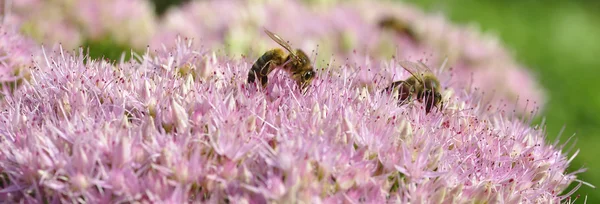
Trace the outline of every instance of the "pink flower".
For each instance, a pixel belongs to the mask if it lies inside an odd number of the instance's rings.
[[[320,70],[308,91],[303,94],[285,72],[279,71],[269,76],[269,85],[263,90],[245,83],[251,62],[218,56],[206,49],[197,49],[191,41],[179,39],[171,48],[151,50],[134,60],[113,64],[99,60],[88,60],[81,52],[70,53],[60,49],[46,49],[35,59],[30,81],[0,102],[0,154],[0,173],[7,182],[1,184],[0,198],[12,202],[72,202],[78,200],[89,202],[221,202],[237,200],[251,203],[272,202],[290,203],[299,202],[321,203],[340,202],[423,202],[433,200],[443,202],[560,202],[575,192],[562,192],[572,183],[582,183],[575,175],[585,170],[565,173],[570,161],[562,146],[546,144],[544,132],[502,112],[496,112],[479,103],[479,96],[451,88],[443,91],[446,108],[425,114],[423,105],[415,101],[399,107],[396,100],[378,90],[389,82],[380,79],[369,88],[357,83],[363,75],[358,66],[376,76],[387,76],[390,72],[404,78],[409,74],[392,61],[345,64],[339,71]],[[439,72],[440,81],[446,86],[451,74],[447,69]]]
[[[123,45],[127,45],[137,50],[140,50],[146,47],[151,37],[154,33],[156,28],[156,17],[150,1],[138,0],[118,0],[104,1],[83,0],[76,1],[74,9],[70,10],[73,14],[81,27],[81,31],[87,38],[95,40],[110,37],[118,43]]]
[[[543,110],[545,103],[545,93],[535,81],[536,77],[513,59],[510,53],[495,36],[481,33],[472,26],[454,25],[440,15],[428,14],[408,4],[392,2],[351,1],[305,2],[298,0],[290,0],[259,2],[229,1],[194,1],[168,11],[164,19],[158,19],[152,12],[150,2],[139,0],[116,0],[99,2],[87,0],[77,1],[42,1],[30,0],[13,3],[7,21],[17,25],[28,35],[39,42],[52,43],[60,42],[65,48],[73,49],[88,41],[111,39],[118,44],[129,46],[136,50],[142,50],[148,45],[154,50],[174,46],[174,37],[181,36],[196,40],[198,46],[204,46],[220,54],[226,54],[235,58],[241,55],[255,60],[269,49],[279,46],[262,32],[263,28],[269,29],[284,37],[293,47],[305,50],[318,68],[332,67],[336,70],[345,64],[362,63],[365,56],[370,56],[374,62],[389,61],[392,56],[398,59],[428,59],[431,66],[438,66],[448,57],[447,69],[452,69],[454,76],[447,84],[456,89],[467,89],[483,96],[485,102],[490,104],[492,108],[507,112],[514,111],[521,115],[530,115],[534,112]],[[407,29],[401,32],[382,30],[379,26],[381,19],[387,16],[392,16],[400,21]],[[364,85],[371,86],[363,78]]]
[[[454,76],[446,84],[456,89],[467,89],[484,96],[485,101],[497,109],[509,112],[515,111],[522,115],[531,115],[531,111],[542,110],[545,103],[545,93],[535,81],[535,77],[516,61],[494,36],[484,35],[474,28],[452,24],[439,15],[428,14],[410,5],[397,2],[380,2],[364,1],[340,2],[336,1],[320,6],[306,4],[296,0],[258,2],[223,1],[193,1],[167,13],[164,20],[159,24],[160,30],[150,44],[152,48],[159,48],[164,45],[173,46],[172,41],[177,35],[200,41],[198,45],[217,50],[235,58],[241,55],[254,60],[271,48],[281,47],[263,33],[263,28],[269,29],[282,37],[294,47],[305,50],[318,68],[330,67],[332,71],[344,72],[339,67],[348,64],[363,64],[366,56],[375,64],[383,60],[389,62],[390,58],[415,60],[428,59],[428,65],[437,68],[448,58],[445,69],[450,69]],[[385,16],[392,16],[405,24],[407,31],[400,33],[389,30],[382,30],[378,25]],[[366,77],[360,80],[367,86],[372,77]],[[223,13],[222,10],[233,11]],[[399,80],[405,78],[393,78]]]
[[[10,0],[9,7],[5,9],[9,11],[6,16],[10,24],[19,26],[21,32],[40,43],[52,44],[59,43],[68,48],[75,48],[83,43],[84,38],[78,29],[78,25],[73,22],[74,20],[71,10],[75,9],[73,3],[68,1],[44,1],[34,0],[18,1]]]
[[[29,76],[29,71],[33,66],[33,58],[34,54],[37,54],[38,49],[36,44],[32,40],[17,33],[17,28],[7,23],[2,23],[0,26],[0,87],[2,95],[6,95],[12,89],[23,82],[23,79],[27,79]]]
[[[87,40],[101,40],[109,38],[119,44],[129,46],[137,50],[142,49],[147,46],[149,41],[155,30],[156,18],[150,2],[141,0],[127,0],[93,1],[88,0],[76,1],[61,0],[55,1],[40,1],[34,0],[22,1],[12,1],[7,17],[12,24],[19,25],[26,35],[30,36],[39,42],[49,44],[61,43],[66,49],[74,49],[81,45]]]

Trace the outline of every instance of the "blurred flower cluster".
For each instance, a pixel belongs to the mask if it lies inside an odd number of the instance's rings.
[[[35,42],[29,38],[22,36],[16,31],[16,27],[9,24],[0,24],[0,96],[9,94],[16,86],[22,83],[23,79],[27,79],[29,75],[29,71],[33,65],[33,57],[36,53],[37,50]]]
[[[2,73],[11,73],[3,81],[19,80],[25,67],[28,74],[11,93],[4,92],[0,104],[0,169],[0,202],[63,203],[77,202],[108,203],[140,201],[178,203],[194,202],[289,203],[391,202],[410,203],[491,203],[540,203],[572,201],[570,196],[585,182],[575,179],[583,170],[565,172],[576,152],[564,151],[564,144],[547,144],[544,128],[519,119],[501,104],[513,94],[539,102],[542,96],[534,81],[499,44],[473,30],[462,28],[403,4],[359,1],[348,3],[333,1],[194,1],[169,11],[159,23],[145,1],[27,1],[12,2],[13,11],[4,20],[0,42]],[[307,92],[302,92],[284,71],[273,72],[265,90],[245,82],[249,69],[260,54],[278,45],[261,32],[263,27],[275,32],[296,47],[312,51],[317,75]],[[391,82],[411,76],[397,62],[424,58],[446,89],[442,90],[445,107],[426,114],[422,103],[416,102],[398,106],[397,98],[380,91]],[[116,62],[88,57],[80,46],[82,40],[104,35],[139,48],[149,45],[145,52]],[[391,15],[409,28],[392,31],[380,28],[382,15]],[[480,93],[499,88],[500,98],[491,99]],[[78,25],[71,34],[68,29],[43,29],[53,23],[66,27]],[[50,46],[35,45],[29,37]],[[89,10],[77,12],[73,4]],[[445,58],[450,68],[440,66]],[[564,191],[574,183],[578,183],[572,190]]]
[[[128,45],[137,49],[144,49],[155,32],[157,19],[153,11],[151,2],[144,0],[105,0],[101,1],[89,0],[54,0],[50,1],[42,0],[4,0],[9,8],[5,15],[6,20],[12,24],[19,25],[24,33],[39,42],[51,44],[60,42],[66,49],[74,49],[89,41],[99,41],[108,39],[118,44]]]

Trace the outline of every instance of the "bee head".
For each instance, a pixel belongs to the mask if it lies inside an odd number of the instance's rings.
[[[315,76],[315,72],[311,70],[305,72],[300,74],[300,80],[297,81],[299,86],[303,89],[307,88],[311,83]]]
[[[297,55],[291,63],[292,77],[292,78],[297,81],[299,85],[303,88],[307,87],[312,81],[313,80],[315,76],[315,72],[312,65],[310,60],[306,54],[301,50],[297,49],[295,53]]]
[[[305,72],[304,72],[301,77],[302,77],[302,81],[311,81],[315,76],[315,72],[313,70],[309,70]]]
[[[292,76],[292,77],[298,84],[301,88],[304,88],[311,84],[311,83],[315,76],[315,72],[312,70],[300,70],[302,71],[294,72]]]

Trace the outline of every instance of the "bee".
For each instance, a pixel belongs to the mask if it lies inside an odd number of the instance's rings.
[[[410,28],[409,25],[401,20],[392,16],[384,16],[379,20],[378,24],[379,28],[383,30],[390,30],[400,34],[404,34],[409,37],[413,39],[415,39],[417,35],[416,34],[413,29]]]
[[[290,74],[292,79],[296,81],[299,86],[304,89],[311,83],[315,76],[315,72],[310,60],[303,50],[298,49],[293,50],[291,46],[280,37],[265,28],[265,33],[273,40],[286,49],[290,54],[286,54],[282,49],[278,48],[272,49],[266,52],[259,58],[255,61],[248,74],[248,83],[254,83],[257,77],[263,88],[266,87],[268,80],[268,75],[277,68],[281,68]]]
[[[442,97],[440,93],[441,86],[439,81],[433,72],[426,65],[419,61],[417,63],[409,61],[400,61],[399,64],[412,75],[408,79],[396,81],[384,89],[384,92],[391,93],[393,90],[398,89],[398,97],[400,100],[400,104],[402,105],[412,100],[415,95],[417,100],[422,103],[425,102],[425,108],[427,115],[433,107],[443,107]]]

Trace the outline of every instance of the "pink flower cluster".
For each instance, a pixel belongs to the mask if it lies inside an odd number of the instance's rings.
[[[448,58],[447,66],[452,68],[454,75],[449,85],[458,89],[479,89],[485,96],[485,101],[506,111],[515,111],[523,115],[531,115],[532,111],[543,108],[545,103],[545,94],[535,81],[535,77],[513,59],[510,54],[494,36],[484,35],[472,27],[467,27],[451,24],[442,16],[428,14],[409,5],[398,2],[388,2],[356,0],[350,1],[330,1],[329,5],[321,6],[317,3],[307,4],[297,0],[274,0],[270,1],[193,1],[178,8],[170,10],[159,24],[159,30],[150,44],[153,49],[172,45],[172,41],[166,40],[181,36],[195,39],[208,48],[221,50],[233,57],[243,55],[253,59],[257,58],[269,49],[279,46],[262,31],[264,27],[284,37],[293,46],[313,54],[316,66],[323,67],[333,64],[334,69],[344,64],[365,60],[363,56],[370,56],[372,61],[386,61],[393,57],[400,59],[426,59],[436,66]],[[380,20],[391,15],[404,25],[407,31],[399,33],[379,27]],[[392,78],[397,81],[402,78]]]
[[[308,4],[293,0],[259,1],[195,1],[172,11],[157,25],[145,1],[25,1],[12,1],[12,9],[0,28],[0,80],[3,84],[0,99],[0,202],[53,203],[87,202],[92,203],[148,202],[185,203],[189,202],[292,203],[383,203],[388,202],[411,203],[537,203],[572,202],[571,197],[584,182],[575,177],[586,169],[570,172],[565,171],[576,154],[558,143],[547,144],[543,125],[533,126],[513,112],[532,114],[524,109],[543,105],[543,95],[530,75],[492,38],[482,37],[474,30],[449,24],[443,18],[429,15],[403,4],[354,0],[350,3],[331,1],[326,4]],[[253,62],[265,51],[279,46],[263,33],[263,27],[275,32],[295,46],[310,53],[318,75],[306,92],[301,92],[285,71],[274,71],[265,90],[245,82]],[[424,105],[415,101],[399,107],[396,98],[381,91],[392,82],[410,77],[397,61],[422,59],[436,73],[443,87],[444,108],[425,114]],[[68,52],[85,40],[106,37],[139,47],[150,45],[144,53],[129,61],[112,62],[90,59],[82,52]],[[379,30],[379,18],[390,13],[406,24],[411,34]],[[17,29],[46,44],[43,48],[30,39],[19,34]],[[491,98],[481,92],[495,92],[499,97]],[[511,103],[517,94],[521,102],[513,107]],[[565,190],[576,182],[574,189]]]
[[[156,28],[156,17],[153,12],[151,2],[144,0],[106,0],[102,1],[90,0],[55,0],[51,1],[37,0],[4,0],[1,4],[8,11],[5,18],[12,24],[19,25],[24,33],[41,43],[51,44],[60,43],[67,49],[74,49],[82,45],[88,40],[95,40],[110,39],[118,43],[137,49],[144,49],[154,33]]]
[[[17,85],[21,84],[23,79],[26,79],[29,75],[29,71],[33,64],[33,57],[37,50],[36,45],[34,41],[19,34],[13,25],[0,23],[0,96],[9,94]]]
[[[513,59],[509,52],[492,36],[484,36],[475,29],[452,24],[442,17],[425,13],[409,5],[398,2],[378,2],[360,0],[346,1],[318,1],[286,0],[250,1],[227,0],[194,1],[170,10],[162,20],[153,13],[149,0],[113,0],[100,2],[91,0],[72,1],[62,0],[51,1],[29,0],[16,1],[6,0],[11,3],[7,18],[12,23],[21,25],[21,30],[39,42],[50,44],[61,43],[66,49],[74,49],[89,41],[110,39],[119,44],[128,45],[135,50],[143,50],[148,44],[153,48],[169,47],[177,36],[193,38],[201,45],[234,56],[244,55],[253,59],[277,45],[261,31],[267,28],[283,36],[294,46],[313,53],[317,67],[324,67],[331,63],[335,68],[370,55],[375,60],[388,60],[393,56],[400,59],[421,59],[426,58],[434,64],[440,64],[448,57],[448,66],[454,70],[454,77],[449,85],[458,89],[479,89],[485,96],[484,101],[504,110],[516,112],[523,115],[531,115],[532,111],[543,108],[546,100],[544,92],[535,81],[535,77]],[[399,34],[389,30],[381,30],[378,25],[383,16],[393,16],[406,26],[408,33]]]
[[[343,70],[360,66],[375,76],[385,75],[382,70],[395,70],[400,78],[409,76],[393,60],[381,63],[345,64],[336,72],[331,66],[318,71],[318,76],[306,93],[302,93],[283,71],[272,74],[265,90],[245,83],[251,62],[219,56],[209,49],[201,49],[190,41],[179,40],[173,48],[150,50],[135,60],[113,64],[105,61],[87,59],[82,53],[70,53],[60,49],[44,50],[35,61],[30,80],[0,103],[0,200],[8,202],[51,203],[81,202],[100,203],[135,202],[157,202],[180,203],[191,202],[290,203],[391,202],[412,203],[433,202],[437,203],[496,202],[504,203],[531,202],[543,203],[567,201],[580,184],[572,191],[563,193],[581,171],[566,173],[570,159],[558,144],[546,144],[544,131],[507,114],[480,104],[473,94],[452,89],[443,92],[447,105],[445,109],[425,114],[422,104],[416,103],[398,106],[394,98],[377,90],[355,84],[362,74]],[[439,72],[443,82],[450,77],[450,72]],[[385,86],[387,82],[380,80],[375,87]]]

